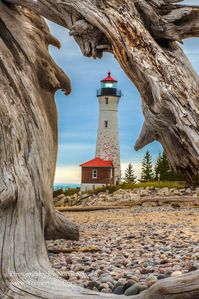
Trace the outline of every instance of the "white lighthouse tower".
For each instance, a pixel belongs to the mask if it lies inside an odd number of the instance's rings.
[[[114,184],[120,182],[121,178],[120,152],[119,134],[118,117],[118,106],[121,95],[121,91],[117,89],[117,81],[112,77],[110,71],[107,77],[101,81],[101,88],[97,91],[97,95],[99,103],[99,118],[97,138],[96,151],[96,157],[106,160],[112,161],[114,170]]]

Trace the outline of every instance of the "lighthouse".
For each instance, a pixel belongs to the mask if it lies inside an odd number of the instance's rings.
[[[118,114],[118,107],[120,99],[122,93],[117,87],[117,81],[112,77],[110,72],[108,72],[108,76],[101,81],[101,88],[97,92],[97,96],[99,104],[99,114],[98,127],[95,158],[80,165],[82,169],[81,184],[81,191],[86,191],[91,190],[105,186],[119,183],[121,179],[120,151],[119,135]]]
[[[121,95],[121,90],[118,90],[117,85],[117,81],[112,77],[110,72],[108,72],[108,76],[101,81],[101,88],[97,91],[97,95],[99,103],[99,114],[98,129],[96,147],[96,157],[106,160],[112,161],[114,169],[114,184],[119,183],[121,179],[120,151],[119,133],[118,114],[118,107]]]

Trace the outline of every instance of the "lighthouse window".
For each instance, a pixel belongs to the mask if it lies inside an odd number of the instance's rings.
[[[97,179],[97,169],[92,169],[92,177],[93,179]]]
[[[106,97],[106,102],[107,106],[109,102],[109,98],[107,97]]]
[[[105,128],[108,128],[108,121],[105,121]]]
[[[114,88],[114,84],[110,83],[106,83],[105,86],[105,88]]]

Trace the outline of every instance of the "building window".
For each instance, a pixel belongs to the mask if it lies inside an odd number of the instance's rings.
[[[109,102],[109,98],[107,96],[105,100],[106,100],[106,104],[107,106]]]
[[[104,124],[105,124],[105,128],[108,128],[108,121],[105,121]]]
[[[92,169],[92,177],[93,179],[97,179],[97,169]]]

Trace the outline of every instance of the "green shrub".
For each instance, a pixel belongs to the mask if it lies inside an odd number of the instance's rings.
[[[79,193],[80,189],[81,188],[70,188],[64,191],[64,193],[65,196],[71,196],[76,194]]]
[[[185,184],[176,182],[174,181],[164,181],[160,182],[160,184],[156,181],[154,182],[138,183],[134,185],[136,189],[137,188],[154,187],[159,188],[163,188],[167,187],[170,188],[174,188],[178,189],[186,187],[185,186]]]

